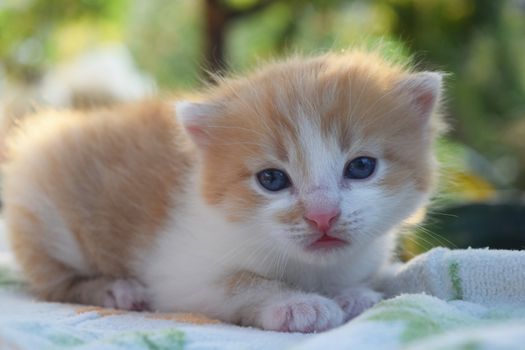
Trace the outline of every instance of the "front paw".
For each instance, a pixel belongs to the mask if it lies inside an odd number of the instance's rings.
[[[300,293],[277,299],[273,299],[263,306],[259,318],[260,325],[263,329],[270,330],[288,332],[301,332],[305,333],[323,331],[330,329],[342,324],[344,317],[343,312],[337,303],[327,298],[314,294],[298,294]]]
[[[343,292],[335,297],[334,299],[345,313],[345,322],[357,316],[367,309],[371,307],[383,299],[383,295],[371,289],[364,287],[348,288]]]

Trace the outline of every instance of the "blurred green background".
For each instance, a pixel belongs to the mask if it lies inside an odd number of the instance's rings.
[[[440,194],[428,211],[426,220],[415,224],[403,240],[403,253],[406,258],[437,245],[461,248],[467,246],[518,249],[525,247],[525,210],[523,204],[525,175],[525,0],[385,0],[367,1],[345,0],[65,0],[0,0],[0,110],[3,115],[23,115],[35,105],[47,104],[59,107],[86,107],[136,99],[152,94],[200,88],[210,72],[242,71],[262,60],[297,52],[314,53],[329,50],[344,50],[353,46],[381,46],[387,55],[411,57],[420,69],[432,69],[450,73],[446,82],[447,113],[452,127],[450,134],[439,145],[439,156],[443,166]]]

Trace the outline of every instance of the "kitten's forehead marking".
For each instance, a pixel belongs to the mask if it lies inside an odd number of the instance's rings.
[[[326,136],[321,130],[320,119],[307,116],[304,111],[298,109],[297,121],[298,137],[298,143],[294,152],[300,152],[304,164],[299,164],[304,170],[305,177],[302,186],[306,191],[310,191],[314,188],[337,189],[338,184],[339,170],[342,157],[335,135]]]

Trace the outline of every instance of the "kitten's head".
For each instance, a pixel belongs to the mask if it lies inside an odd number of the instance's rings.
[[[432,189],[435,166],[432,150],[433,141],[440,128],[436,111],[441,87],[441,75],[429,72],[412,73],[402,67],[388,63],[374,54],[355,52],[342,55],[326,55],[315,58],[295,58],[268,66],[244,78],[225,80],[209,91],[202,102],[179,102],[176,109],[178,117],[197,146],[202,160],[202,193],[208,204],[219,209],[229,221],[245,225],[247,234],[270,243],[277,249],[285,249],[307,259],[325,258],[351,251],[386,234],[426,202]]]

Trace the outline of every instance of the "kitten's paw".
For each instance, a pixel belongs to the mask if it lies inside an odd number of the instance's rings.
[[[345,322],[357,316],[367,309],[371,307],[383,299],[383,295],[371,289],[364,287],[357,287],[355,288],[350,288],[346,290],[342,293],[335,297],[334,299],[339,305],[345,313]]]
[[[339,325],[343,322],[344,316],[342,310],[334,301],[316,294],[297,294],[278,300],[273,300],[269,303],[263,306],[260,316],[260,323],[263,329],[287,332],[314,332],[327,330],[335,327]]]
[[[137,311],[144,311],[149,310],[149,304],[146,297],[146,288],[139,282],[132,279],[118,279],[109,285],[105,296],[104,305],[105,307],[119,309]]]

